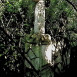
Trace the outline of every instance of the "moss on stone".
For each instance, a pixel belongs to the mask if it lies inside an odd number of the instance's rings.
[[[50,35],[46,34],[26,34],[25,38],[26,42],[36,44],[46,44],[46,45],[50,44],[51,40]]]

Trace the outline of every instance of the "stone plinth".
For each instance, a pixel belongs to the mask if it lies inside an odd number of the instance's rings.
[[[43,65],[45,65],[49,63],[53,63],[51,62],[52,60],[52,47],[50,47],[51,45],[51,39],[50,35],[46,34],[41,34],[43,35],[37,34],[32,34],[34,35],[28,34],[25,36],[26,43],[25,46],[25,54],[26,52],[25,56],[27,56],[27,57],[32,63],[36,69],[40,69]],[[26,62],[26,64],[27,64],[27,63]],[[29,67],[29,66],[28,65],[28,67]]]

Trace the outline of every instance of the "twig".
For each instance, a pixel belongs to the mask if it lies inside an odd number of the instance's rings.
[[[0,30],[3,31],[3,32],[12,42],[17,43],[11,38],[13,37],[9,36],[9,34],[1,27],[0,26]]]
[[[77,12],[77,9],[74,4],[70,1],[68,0],[64,0],[67,1],[71,6],[72,4],[72,6]]]
[[[24,56],[25,59],[30,65],[39,77],[40,77],[39,74],[39,73],[35,68],[31,62],[25,57]]]

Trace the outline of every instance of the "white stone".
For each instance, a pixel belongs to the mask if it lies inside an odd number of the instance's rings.
[[[35,15],[34,28],[34,32],[37,33],[45,33],[45,11],[44,0],[38,0],[40,1],[36,4],[35,11]]]

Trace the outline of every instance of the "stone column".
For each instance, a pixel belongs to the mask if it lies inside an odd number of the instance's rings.
[[[34,29],[35,34],[36,33],[41,33],[39,34],[45,33],[45,9],[44,0],[39,0],[36,5],[35,10],[35,16]]]

